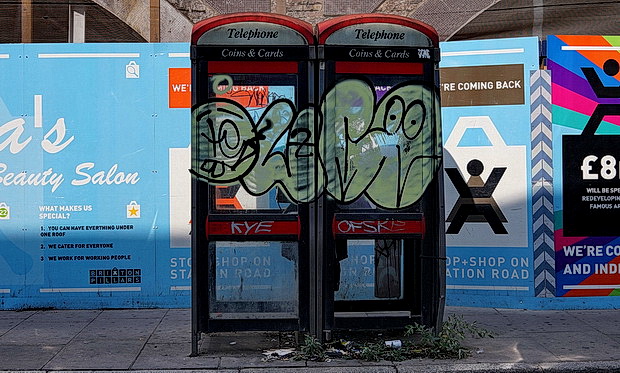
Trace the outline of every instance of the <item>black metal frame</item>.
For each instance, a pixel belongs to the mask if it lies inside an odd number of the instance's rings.
[[[443,206],[443,181],[441,166],[420,201],[410,208],[393,211],[378,209],[350,209],[335,202],[330,196],[322,195],[312,202],[297,204],[297,213],[279,214],[271,210],[227,210],[217,209],[215,187],[195,175],[192,180],[192,353],[196,355],[198,343],[202,333],[249,330],[306,331],[320,338],[326,337],[332,329],[372,329],[399,328],[414,322],[439,327],[443,313],[443,300],[445,293],[445,248]],[[216,292],[216,254],[215,245],[217,241],[249,242],[258,241],[297,242],[298,294],[297,317],[225,319],[212,318],[210,314],[210,303]],[[350,239],[398,240],[402,242],[403,292],[400,298],[369,300],[335,300],[336,275],[340,269],[335,247]],[[352,60],[346,51],[355,46],[269,45],[285,51],[289,59],[298,63],[296,94],[297,109],[302,109],[315,104],[315,100],[340,79],[335,70],[336,61]],[[408,81],[431,85],[438,92],[438,48],[400,48],[413,56],[405,62],[424,63],[423,75],[411,75],[399,80],[396,75],[384,74],[355,76],[383,85],[394,85]],[[194,108],[210,99],[207,61],[223,61],[222,46],[192,46],[192,100]],[[332,224],[339,219],[379,220],[385,219],[422,222],[427,229],[407,232],[338,234]],[[298,231],[247,236],[210,231],[207,227],[208,222],[261,221],[298,222]],[[258,76],[231,73],[252,85],[291,84],[290,76],[276,74]],[[361,46],[377,55],[384,54],[386,47]],[[256,303],[268,312],[271,302],[257,302],[247,311],[256,311]],[[381,310],[382,315],[361,317],[353,313],[358,312],[370,313]],[[195,153],[199,137],[192,131],[192,148]],[[238,310],[245,305],[240,302],[223,302]],[[431,57],[420,58],[419,49],[431,52]],[[249,51],[251,46],[235,46],[239,52]],[[313,132],[319,134],[319,122],[315,117]],[[381,63],[381,59],[365,58],[366,61]],[[394,311],[393,316],[387,316],[384,311]],[[196,154],[192,153],[192,160],[196,162]],[[316,47],[318,58],[313,55]]]
[[[351,235],[347,238],[384,239],[403,239],[402,255],[403,265],[406,269],[403,274],[403,299],[353,300],[335,300],[334,291],[324,294],[325,300],[326,317],[324,327],[328,334],[331,329],[373,329],[402,328],[415,322],[434,327],[439,329],[443,312],[443,304],[445,296],[445,261],[445,240],[442,234],[444,224],[443,211],[442,167],[440,167],[435,177],[418,203],[409,208],[397,211],[347,209],[347,205],[340,205],[331,200],[326,207],[326,221],[329,222],[340,217],[355,217],[370,220],[378,220],[383,218],[409,220],[423,219],[431,229],[426,236],[417,234],[395,234],[383,235],[375,234]],[[363,61],[380,63],[385,60],[373,57],[361,58],[350,58],[348,51],[354,48],[362,48],[370,55],[377,55],[377,51],[385,51],[386,47],[370,47],[363,45],[319,45],[318,53],[325,67],[319,78],[327,89],[346,77],[368,80],[377,85],[397,85],[407,81],[422,82],[431,86],[438,92],[439,86],[436,68],[439,58],[439,48],[398,48],[407,51],[412,57],[407,62],[424,63],[423,76],[412,75],[400,78],[392,74],[360,75],[336,74],[336,61]],[[332,255],[326,255],[324,264],[325,280],[328,284],[334,284],[333,268],[340,268]],[[419,49],[431,50],[431,59],[421,59],[417,57]],[[342,238],[335,235],[330,242],[326,242],[325,247],[335,247]],[[394,315],[390,316],[385,312],[375,316],[367,315],[377,311],[393,311]],[[366,316],[354,316],[354,312],[364,312]],[[322,229],[331,229],[326,224]],[[427,288],[422,284],[433,284]]]
[[[309,241],[308,243],[309,211],[308,205],[298,204],[296,213],[278,214],[271,210],[247,210],[239,211],[218,209],[215,204],[215,186],[209,184],[204,180],[194,177],[192,181],[192,255],[193,259],[192,296],[192,353],[197,354],[197,347],[202,333],[249,330],[280,331],[305,331],[309,329],[310,308],[309,304],[310,284],[306,279],[310,276]],[[211,295],[216,293],[216,251],[214,246],[216,241],[232,241],[236,242],[263,241],[297,242],[297,264],[298,281],[297,317],[242,319],[220,319],[211,317],[210,312]],[[278,84],[295,85],[296,102],[303,106],[309,102],[314,88],[308,86],[309,70],[313,69],[311,58],[311,46],[268,46],[272,48],[277,47],[298,64],[298,72],[296,79],[280,74],[266,74],[259,76],[248,74],[230,74],[254,85],[271,85]],[[205,224],[199,222],[254,221],[296,221],[300,230],[294,234],[273,234],[249,236],[217,234],[208,231]],[[205,78],[209,76],[206,62],[214,60],[222,61],[222,58],[211,59],[220,47],[192,46],[192,79],[195,84],[192,93],[193,103],[205,103],[210,97],[208,83]],[[253,312],[261,308],[269,312],[269,308],[279,302],[252,302]],[[222,302],[238,308],[243,308],[243,302]],[[197,140],[192,133],[192,146],[195,150]],[[239,50],[244,47],[235,47]]]

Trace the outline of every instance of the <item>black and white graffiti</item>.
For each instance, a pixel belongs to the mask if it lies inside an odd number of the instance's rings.
[[[378,100],[372,83],[357,79],[348,79],[339,82],[323,96],[318,110],[312,107],[299,111],[289,99],[276,99],[270,102],[258,120],[253,120],[248,110],[237,101],[220,97],[213,98],[193,111],[193,118],[199,134],[193,173],[215,185],[228,185],[239,183],[252,195],[261,196],[277,185],[293,202],[311,202],[323,193],[327,193],[340,203],[350,203],[364,196],[377,206],[394,209],[410,206],[418,200],[436,175],[441,159],[441,135],[439,119],[439,100],[432,87],[410,83],[393,87]]]

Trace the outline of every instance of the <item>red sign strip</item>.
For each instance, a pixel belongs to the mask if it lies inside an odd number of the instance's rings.
[[[207,237],[212,235],[237,236],[255,236],[278,235],[293,235],[299,237],[300,233],[300,226],[299,221],[279,221],[269,220],[253,221],[238,220],[234,221],[207,221],[206,226]]]
[[[364,62],[336,61],[336,73],[343,74],[375,74],[398,75],[419,75],[423,74],[423,63],[393,62]]]
[[[298,72],[298,63],[294,61],[209,61],[207,69],[209,74],[261,74],[276,73],[293,74]]]
[[[425,232],[425,224],[424,220],[344,220],[333,220],[333,232],[337,235],[349,235],[353,234],[360,235],[370,235],[417,234],[423,235]]]

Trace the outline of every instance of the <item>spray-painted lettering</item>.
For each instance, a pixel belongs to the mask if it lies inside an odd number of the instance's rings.
[[[310,202],[325,192],[341,203],[350,203],[363,196],[377,206],[395,209],[412,205],[420,198],[439,168],[441,157],[441,135],[439,119],[439,102],[434,88],[417,83],[402,84],[391,88],[378,102],[373,85],[359,79],[348,79],[338,83],[325,94],[318,109],[313,107],[298,111],[289,99],[276,99],[271,102],[258,120],[253,120],[247,109],[234,100],[222,97],[211,99],[193,111],[194,126],[198,128],[197,162],[192,169],[193,173],[215,185],[228,185],[239,182],[251,195],[263,195],[276,186],[293,202]]]
[[[251,222],[247,221],[237,222],[233,221],[231,224],[231,230],[232,234],[248,235],[253,234],[260,234],[271,233],[273,226],[274,221],[269,221]]]

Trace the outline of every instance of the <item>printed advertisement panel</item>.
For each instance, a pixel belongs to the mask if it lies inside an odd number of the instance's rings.
[[[24,116],[23,85],[14,83],[23,81],[23,45],[5,45],[0,46],[0,99],[0,248],[0,273],[2,277],[0,284],[0,299],[9,296],[14,288],[23,289],[25,285],[40,281],[33,273],[41,273],[42,264],[37,250],[26,250],[25,243],[26,235],[22,229],[26,226],[26,218],[20,213],[25,210],[24,190],[13,190],[10,194],[5,186],[7,171],[10,165],[21,171],[26,168],[26,158],[16,156],[27,145],[26,138],[30,138],[30,142],[34,141],[31,134],[26,136],[24,125],[26,121],[31,119]],[[18,136],[23,134],[23,138],[18,141]],[[27,103],[32,105],[32,99]]]
[[[548,66],[552,73],[553,135],[554,139],[553,160],[556,181],[554,185],[556,270],[557,296],[573,297],[578,296],[604,296],[620,294],[620,283],[618,279],[620,256],[620,229],[617,223],[617,217],[620,210],[620,182],[618,166],[620,159],[620,63],[620,36],[564,36],[548,36]]]
[[[169,295],[171,300],[178,302],[180,306],[189,306],[191,275],[191,200],[190,177],[188,170],[190,166],[190,128],[191,84],[189,52],[189,44],[153,44],[154,52],[153,70],[155,75],[154,84],[155,115],[154,120],[156,177],[158,182],[150,187],[155,189],[159,213],[157,226],[155,230],[157,286],[157,294]]]
[[[15,46],[2,46],[0,62],[4,72],[0,89],[0,241],[2,249],[0,292],[5,308],[36,307],[74,307],[77,301],[81,307],[101,307],[189,305],[189,293],[182,293],[180,299],[172,289],[173,276],[170,267],[188,263],[177,258],[189,258],[189,244],[178,254],[172,254],[170,222],[169,162],[171,149],[189,147],[189,113],[187,109],[170,111],[168,96],[168,65],[176,68],[166,49],[176,53],[189,49],[186,44],[157,45],[147,44],[31,44]],[[179,64],[187,68],[189,62],[187,53]],[[189,289],[189,280],[185,278],[182,285]]]
[[[488,300],[496,296],[529,296],[533,291],[533,263],[531,245],[531,193],[529,161],[530,141],[529,70],[538,70],[538,40],[534,38],[507,39],[453,42],[446,42],[441,45],[442,57],[440,66],[442,102],[442,125],[444,140],[444,164],[447,259],[447,293],[461,296],[482,295]]]

